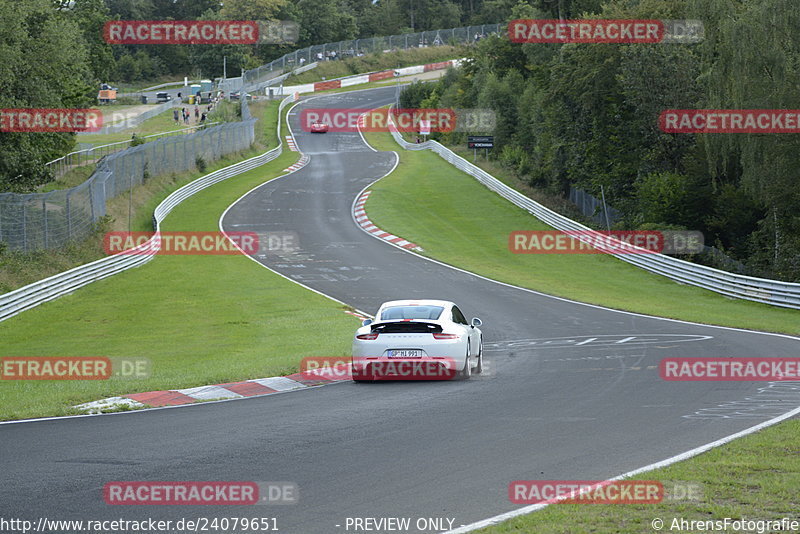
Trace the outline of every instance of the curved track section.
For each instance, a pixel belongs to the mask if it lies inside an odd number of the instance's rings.
[[[370,313],[388,299],[423,297],[457,301],[467,315],[482,317],[489,372],[464,382],[355,384],[348,382],[310,390],[185,408],[0,426],[3,509],[25,517],[100,518],[276,516],[281,532],[304,534],[345,532],[346,518],[426,517],[452,518],[452,528],[519,508],[508,501],[507,485],[517,479],[598,480],[630,471],[740,431],[798,406],[798,388],[787,384],[661,382],[657,363],[666,356],[797,356],[798,339],[670,321],[580,304],[493,282],[402,250],[361,231],[350,214],[355,195],[395,166],[395,154],[369,150],[357,134],[310,135],[299,131],[296,118],[304,105],[372,108],[394,101],[395,89],[390,88],[313,98],[296,106],[290,117],[300,150],[312,156],[307,167],[252,190],[227,211],[222,223],[226,231],[291,231],[299,235],[299,251],[261,258],[259,262],[289,278]],[[226,480],[295,481],[300,487],[300,504],[280,507],[129,507],[104,505],[100,489],[112,480]],[[314,335],[314,324],[298,325],[298,335]]]

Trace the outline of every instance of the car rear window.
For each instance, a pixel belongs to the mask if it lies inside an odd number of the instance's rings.
[[[381,312],[380,320],[418,319],[437,320],[445,308],[438,306],[393,306],[387,308]]]

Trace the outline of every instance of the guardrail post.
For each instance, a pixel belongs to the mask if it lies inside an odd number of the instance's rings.
[[[22,217],[23,225],[22,223],[23,231],[23,250],[26,251],[28,250],[27,243],[27,208],[26,210],[27,202],[23,200],[22,209]]]
[[[43,232],[44,248],[47,249],[48,247],[48,222],[46,200],[46,196],[42,198],[43,223]]]
[[[93,222],[97,219],[95,218],[94,201],[94,189],[95,181],[93,178],[89,185],[89,197],[90,213],[91,221]]]
[[[71,239],[72,235],[71,212],[71,206],[70,199],[72,190],[68,190],[66,194],[66,205],[65,203],[67,226],[67,240]]]

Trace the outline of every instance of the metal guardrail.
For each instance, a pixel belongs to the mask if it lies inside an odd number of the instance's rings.
[[[470,43],[489,34],[496,33],[504,30],[506,24],[486,24],[480,25],[427,31],[415,33],[365,38],[315,45],[291,52],[265,65],[245,71],[241,79],[241,87],[246,91],[253,92],[252,88],[273,77],[275,71],[283,73],[298,67],[302,67],[301,58],[309,63],[333,59],[345,59],[371,53],[389,51],[399,49],[420,48],[460,43]],[[336,56],[329,56],[333,52]]]
[[[201,191],[215,184],[263,165],[282,155],[282,142],[278,147],[260,155],[219,170],[198,179],[176,190],[157,206],[154,212],[153,221],[156,235],[136,249],[141,253],[121,253],[92,262],[28,285],[0,296],[0,322],[29,309],[72,292],[81,287],[128,269],[143,265],[151,260],[160,247],[160,225],[169,213],[184,200]],[[287,97],[279,105],[279,114],[292,101],[292,97]],[[279,119],[277,128],[279,142],[281,138],[281,125]]]
[[[678,282],[703,288],[730,297],[749,300],[787,308],[800,309],[800,284],[747,276],[723,271],[661,254],[651,253],[611,254],[621,260],[653,273],[661,275]],[[407,150],[431,150],[460,170],[472,176],[488,188],[558,230],[565,231],[579,231],[584,238],[576,238],[590,242],[596,231],[547,208],[506,185],[486,172],[437,142],[433,140],[418,144],[405,141],[392,123],[389,128],[397,143]],[[627,246],[620,241],[620,247]]]

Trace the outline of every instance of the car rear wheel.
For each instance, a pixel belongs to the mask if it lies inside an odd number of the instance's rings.
[[[466,380],[470,378],[472,372],[470,358],[470,348],[468,344],[466,355],[465,362],[463,369],[458,373],[458,378],[462,380]]]
[[[481,340],[479,350],[478,359],[478,363],[474,371],[477,375],[483,372],[483,365],[482,344],[482,338]]]

